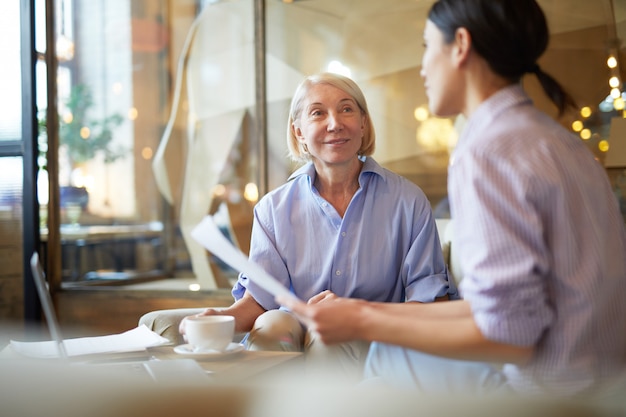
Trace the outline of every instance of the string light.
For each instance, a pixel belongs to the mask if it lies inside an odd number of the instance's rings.
[[[608,93],[605,97],[598,105],[599,114],[594,114],[594,107],[590,106],[585,106],[579,109],[580,117],[571,123],[571,128],[573,132],[578,134],[581,139],[596,153],[596,160],[601,161],[604,157],[598,157],[598,154],[605,154],[609,149],[609,139],[607,133],[602,127],[606,124],[606,119],[615,115],[626,118],[626,96],[620,70],[619,52],[621,41],[615,38],[609,41],[608,48],[608,56],[606,60],[607,70],[607,75]],[[606,116],[601,113],[608,113]]]
[[[591,133],[590,129],[586,128],[582,130],[581,129],[580,136],[583,140],[587,140],[591,138]]]
[[[581,109],[580,113],[583,118],[588,118],[591,116],[592,112],[591,108],[588,106],[586,106]]]
[[[616,76],[612,76],[609,80],[609,86],[613,88],[618,88],[620,85],[620,81],[618,77]]]
[[[607,60],[607,66],[611,69],[613,69],[617,67],[617,59],[613,56],[611,54]]]
[[[609,149],[609,142],[606,140],[601,140],[598,144],[598,149],[602,152],[607,152]]]

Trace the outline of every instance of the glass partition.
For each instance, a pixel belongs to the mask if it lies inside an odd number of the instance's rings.
[[[58,181],[60,208],[60,227],[62,283],[66,287],[92,285],[115,285],[154,279],[178,277],[198,281],[196,288],[230,287],[234,272],[212,258],[188,234],[204,215],[217,213],[224,230],[244,252],[248,251],[252,206],[258,199],[258,143],[254,130],[255,85],[253,4],[252,0],[225,2],[178,0],[54,0],[57,110],[59,118],[58,177],[47,178],[45,157],[40,164],[40,202],[44,208],[49,198],[46,185],[48,181]],[[37,48],[41,54],[38,91],[44,100],[39,106],[40,126],[46,127],[45,39],[38,38]],[[38,34],[43,33],[44,10],[42,1],[38,8]],[[43,129],[39,144],[44,155],[47,145]],[[45,217],[42,223],[42,237],[45,243],[48,231]]]

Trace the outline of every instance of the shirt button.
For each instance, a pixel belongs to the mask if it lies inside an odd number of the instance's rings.
[[[341,274],[341,271],[339,270],[337,270],[335,274],[338,276],[342,275]]]
[[[341,234],[344,238],[346,236],[346,232],[342,232]]]

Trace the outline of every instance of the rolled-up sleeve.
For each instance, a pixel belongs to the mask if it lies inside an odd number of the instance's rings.
[[[458,298],[458,292],[454,283],[449,277],[443,255],[436,225],[429,204],[416,204],[416,215],[412,225],[407,226],[412,228],[413,240],[406,254],[402,267],[402,272],[404,276],[407,301],[430,302],[447,294],[452,299]]]
[[[450,174],[463,179],[453,182],[464,186],[451,189],[453,201],[463,201],[463,207],[453,208],[455,223],[455,248],[459,249],[464,272],[461,288],[463,297],[470,302],[476,323],[485,337],[495,341],[524,346],[534,345],[553,320],[554,313],[546,299],[546,276],[549,272],[549,253],[543,241],[542,222],[529,196],[537,194],[529,192],[533,186],[530,175],[525,175],[523,166],[512,165],[510,160],[505,162],[497,155],[466,152],[450,169]]]

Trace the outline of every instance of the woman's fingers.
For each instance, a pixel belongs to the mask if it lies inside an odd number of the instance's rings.
[[[322,301],[326,301],[337,298],[336,294],[335,294],[329,290],[326,290],[312,297],[308,300],[308,304],[314,304],[318,303]]]

